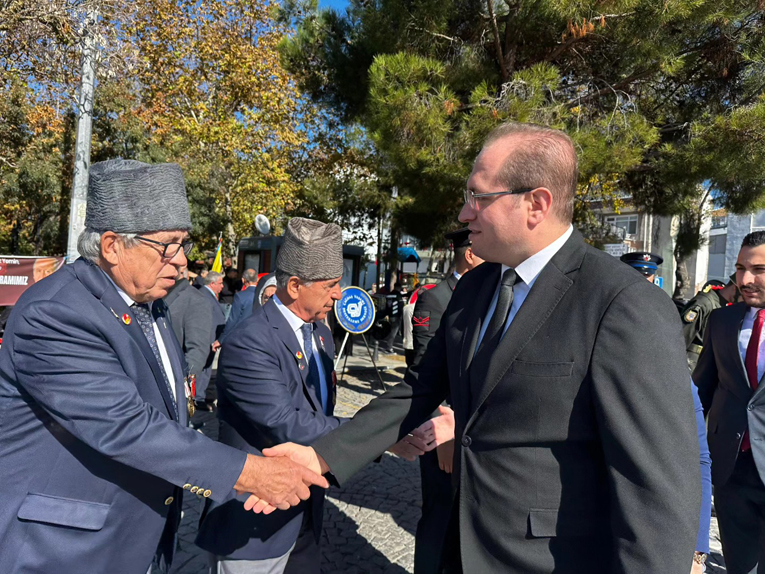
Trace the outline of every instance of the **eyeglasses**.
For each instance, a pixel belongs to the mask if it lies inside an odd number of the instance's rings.
[[[476,193],[469,189],[464,190],[464,202],[472,209],[476,209],[477,203],[476,199],[487,197],[514,194],[524,194],[532,191],[537,188],[520,188],[512,190],[483,193]]]
[[[136,239],[149,243],[162,246],[163,247],[162,254],[162,258],[173,259],[179,252],[181,248],[186,256],[193,250],[194,243],[190,241],[185,241],[181,243],[166,243],[157,241],[140,236],[135,236]]]

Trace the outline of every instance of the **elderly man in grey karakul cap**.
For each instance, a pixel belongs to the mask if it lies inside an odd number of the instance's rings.
[[[0,481],[4,486],[0,512],[0,569],[5,572],[145,574],[155,558],[166,568],[172,558],[184,489],[197,497],[225,501],[241,495],[247,509],[265,501],[284,510],[309,497],[309,485],[327,486],[326,480],[283,458],[274,462],[210,440],[187,427],[190,385],[185,379],[183,354],[172,332],[163,298],[172,286],[191,246],[186,237],[191,225],[182,172],[176,164],[149,165],[134,161],[114,160],[91,166],[85,227],[78,244],[82,258],[32,286],[21,297],[8,323],[0,356]]]

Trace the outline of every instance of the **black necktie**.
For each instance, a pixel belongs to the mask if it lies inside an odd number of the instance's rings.
[[[159,351],[158,345],[153,326],[153,320],[151,311],[146,303],[134,303],[132,306],[136,320],[141,328],[158,363],[162,377],[167,388],[175,410],[176,418],[178,418],[178,410],[176,401]]]
[[[500,284],[496,307],[490,321],[469,368],[470,379],[473,384],[481,384],[486,377],[491,359],[504,333],[504,329],[513,301],[513,288],[518,279],[517,274],[514,269],[508,269],[503,273]],[[474,401],[479,397],[472,397]]]

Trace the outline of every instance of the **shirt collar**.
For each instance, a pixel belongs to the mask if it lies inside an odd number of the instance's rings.
[[[275,301],[276,306],[285,318],[289,324],[291,328],[295,331],[300,331],[303,325],[307,323],[296,315],[281,302],[276,294],[271,298]]]
[[[461,279],[461,274],[460,274],[455,271],[454,270],[453,275],[458,281]]]
[[[573,233],[573,226],[569,225],[568,229],[557,239],[549,245],[535,254],[525,260],[515,268],[516,273],[525,284],[530,286],[548,263],[562,247]],[[501,275],[510,267],[502,264]]]
[[[117,285],[114,281],[104,270],[99,267],[99,268],[107,279],[108,279],[115,288],[120,296],[129,308],[136,303],[124,290]],[[149,307],[151,308],[151,303],[148,303]]]
[[[756,318],[757,312],[761,310],[760,308],[753,307],[749,307],[747,314],[747,318],[751,318],[752,319]]]

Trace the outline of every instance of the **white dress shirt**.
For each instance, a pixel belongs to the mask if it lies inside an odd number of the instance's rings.
[[[278,296],[275,295],[271,298],[275,301],[276,306],[285,318],[294,332],[298,342],[304,354],[305,350],[303,339],[302,325],[307,324],[289,309],[279,300]],[[316,358],[322,391],[323,399],[322,407],[326,415],[326,401],[328,401],[328,389],[326,375],[324,371],[324,366],[316,344],[316,337],[311,338],[313,353]]]
[[[173,372],[172,365],[159,328],[152,314],[152,324],[160,355],[162,362],[162,366],[170,384],[174,398],[177,403],[177,397],[176,380]],[[104,274],[114,286],[120,296],[130,308],[136,302],[115,283],[109,275],[104,272]],[[153,302],[147,304],[152,311]]]
[[[747,348],[750,340],[755,319],[759,309],[751,307],[744,318],[739,335],[738,344],[742,362],[745,366]],[[757,371],[758,381],[762,379],[765,368],[765,338],[761,332],[758,352]]]
[[[513,300],[503,331],[503,336],[514,319],[542,270],[567,241],[573,232],[571,224],[566,231],[557,239],[545,248],[525,260],[515,268],[519,280],[513,288]],[[499,280],[481,328],[476,347],[478,349],[496,308],[502,276],[510,267],[502,265]]]

